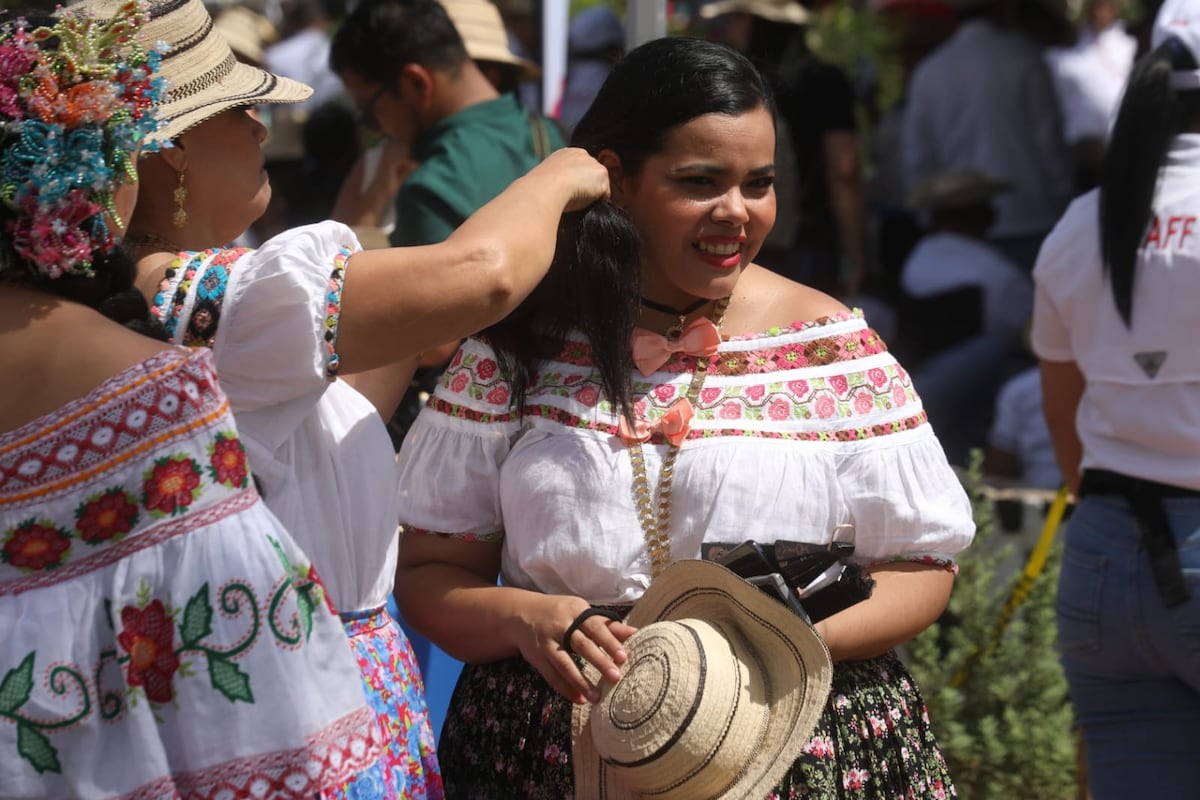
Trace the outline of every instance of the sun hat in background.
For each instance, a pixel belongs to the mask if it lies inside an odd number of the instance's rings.
[[[699,16],[704,19],[712,19],[724,14],[733,13],[747,13],[772,22],[789,23],[795,25],[803,25],[808,22],[810,14],[802,4],[793,0],[718,0],[700,6]]]
[[[234,53],[240,60],[253,66],[261,66],[263,62],[265,47],[275,42],[279,36],[275,27],[267,17],[243,6],[230,6],[218,11],[214,21],[217,29],[229,44]]]
[[[312,94],[312,89],[304,84],[238,61],[228,43],[216,29],[212,18],[201,0],[152,0],[148,4],[150,19],[142,28],[143,41],[151,43],[162,41],[169,46],[162,59],[159,72],[170,84],[168,99],[155,112],[162,124],[152,140],[161,142],[175,138],[187,130],[229,109],[268,103],[300,103]],[[120,6],[122,0],[86,0],[79,5],[100,16],[111,16]]]
[[[601,682],[599,703],[573,707],[572,750],[576,796],[593,800],[705,800],[710,798],[759,800],[767,795],[801,754],[824,709],[832,679],[832,665],[827,648],[809,624],[787,608],[724,567],[708,561],[689,560],[673,563],[652,583],[624,621],[640,629],[624,643],[629,656],[617,683]],[[595,684],[599,671],[587,663],[583,674]]]
[[[508,42],[508,35],[499,8],[487,0],[439,0],[464,41],[468,54],[474,60],[513,65],[519,68],[521,80],[538,80],[542,73],[536,64],[513,53]]]
[[[953,170],[933,174],[919,181],[908,196],[908,203],[911,208],[921,210],[942,210],[963,208],[988,202],[997,195],[1011,190],[1011,184],[972,170]]]

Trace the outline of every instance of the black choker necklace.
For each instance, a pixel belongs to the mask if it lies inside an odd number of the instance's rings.
[[[668,340],[674,341],[682,335],[686,321],[686,317],[712,301],[705,298],[698,298],[683,309],[677,309],[664,304],[649,300],[644,296],[640,298],[642,305],[659,312],[677,316],[677,322],[668,328],[665,335]]]
[[[668,314],[685,317],[712,301],[705,298],[701,298],[697,299],[683,309],[676,309],[670,306],[647,299],[644,296],[640,298],[641,304],[651,309]]]

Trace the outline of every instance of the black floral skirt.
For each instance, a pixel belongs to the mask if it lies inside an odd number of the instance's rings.
[[[827,706],[800,759],[766,800],[857,798],[876,800],[943,800],[956,794],[929,724],[923,699],[908,672],[896,655],[890,653],[871,660],[835,664],[832,689]],[[551,688],[522,658],[466,667],[460,675],[441,733],[438,754],[447,798],[451,800],[572,800],[574,796],[570,738],[571,704]]]

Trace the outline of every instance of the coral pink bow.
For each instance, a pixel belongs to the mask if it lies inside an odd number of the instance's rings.
[[[668,408],[667,412],[660,418],[654,422],[638,419],[631,427],[623,415],[619,422],[619,435],[626,445],[648,441],[654,433],[661,433],[673,446],[680,446],[687,437],[694,414],[692,403],[686,398],[680,398]]]
[[[715,324],[707,318],[700,318],[691,323],[676,340],[672,340],[653,332],[640,328],[634,330],[632,341],[633,359],[639,371],[645,376],[649,376],[669,360],[673,353],[680,352],[693,356],[710,357],[717,353],[721,340],[719,332]]]

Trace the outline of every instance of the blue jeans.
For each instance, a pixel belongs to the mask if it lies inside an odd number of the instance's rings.
[[[1057,602],[1059,645],[1072,699],[1086,742],[1090,789],[1094,800],[1196,798],[1200,792],[1200,499],[1174,498],[1164,500],[1191,597],[1186,603],[1169,609],[1162,603],[1129,506],[1120,498],[1098,495],[1085,497],[1073,514],[1067,531]]]

